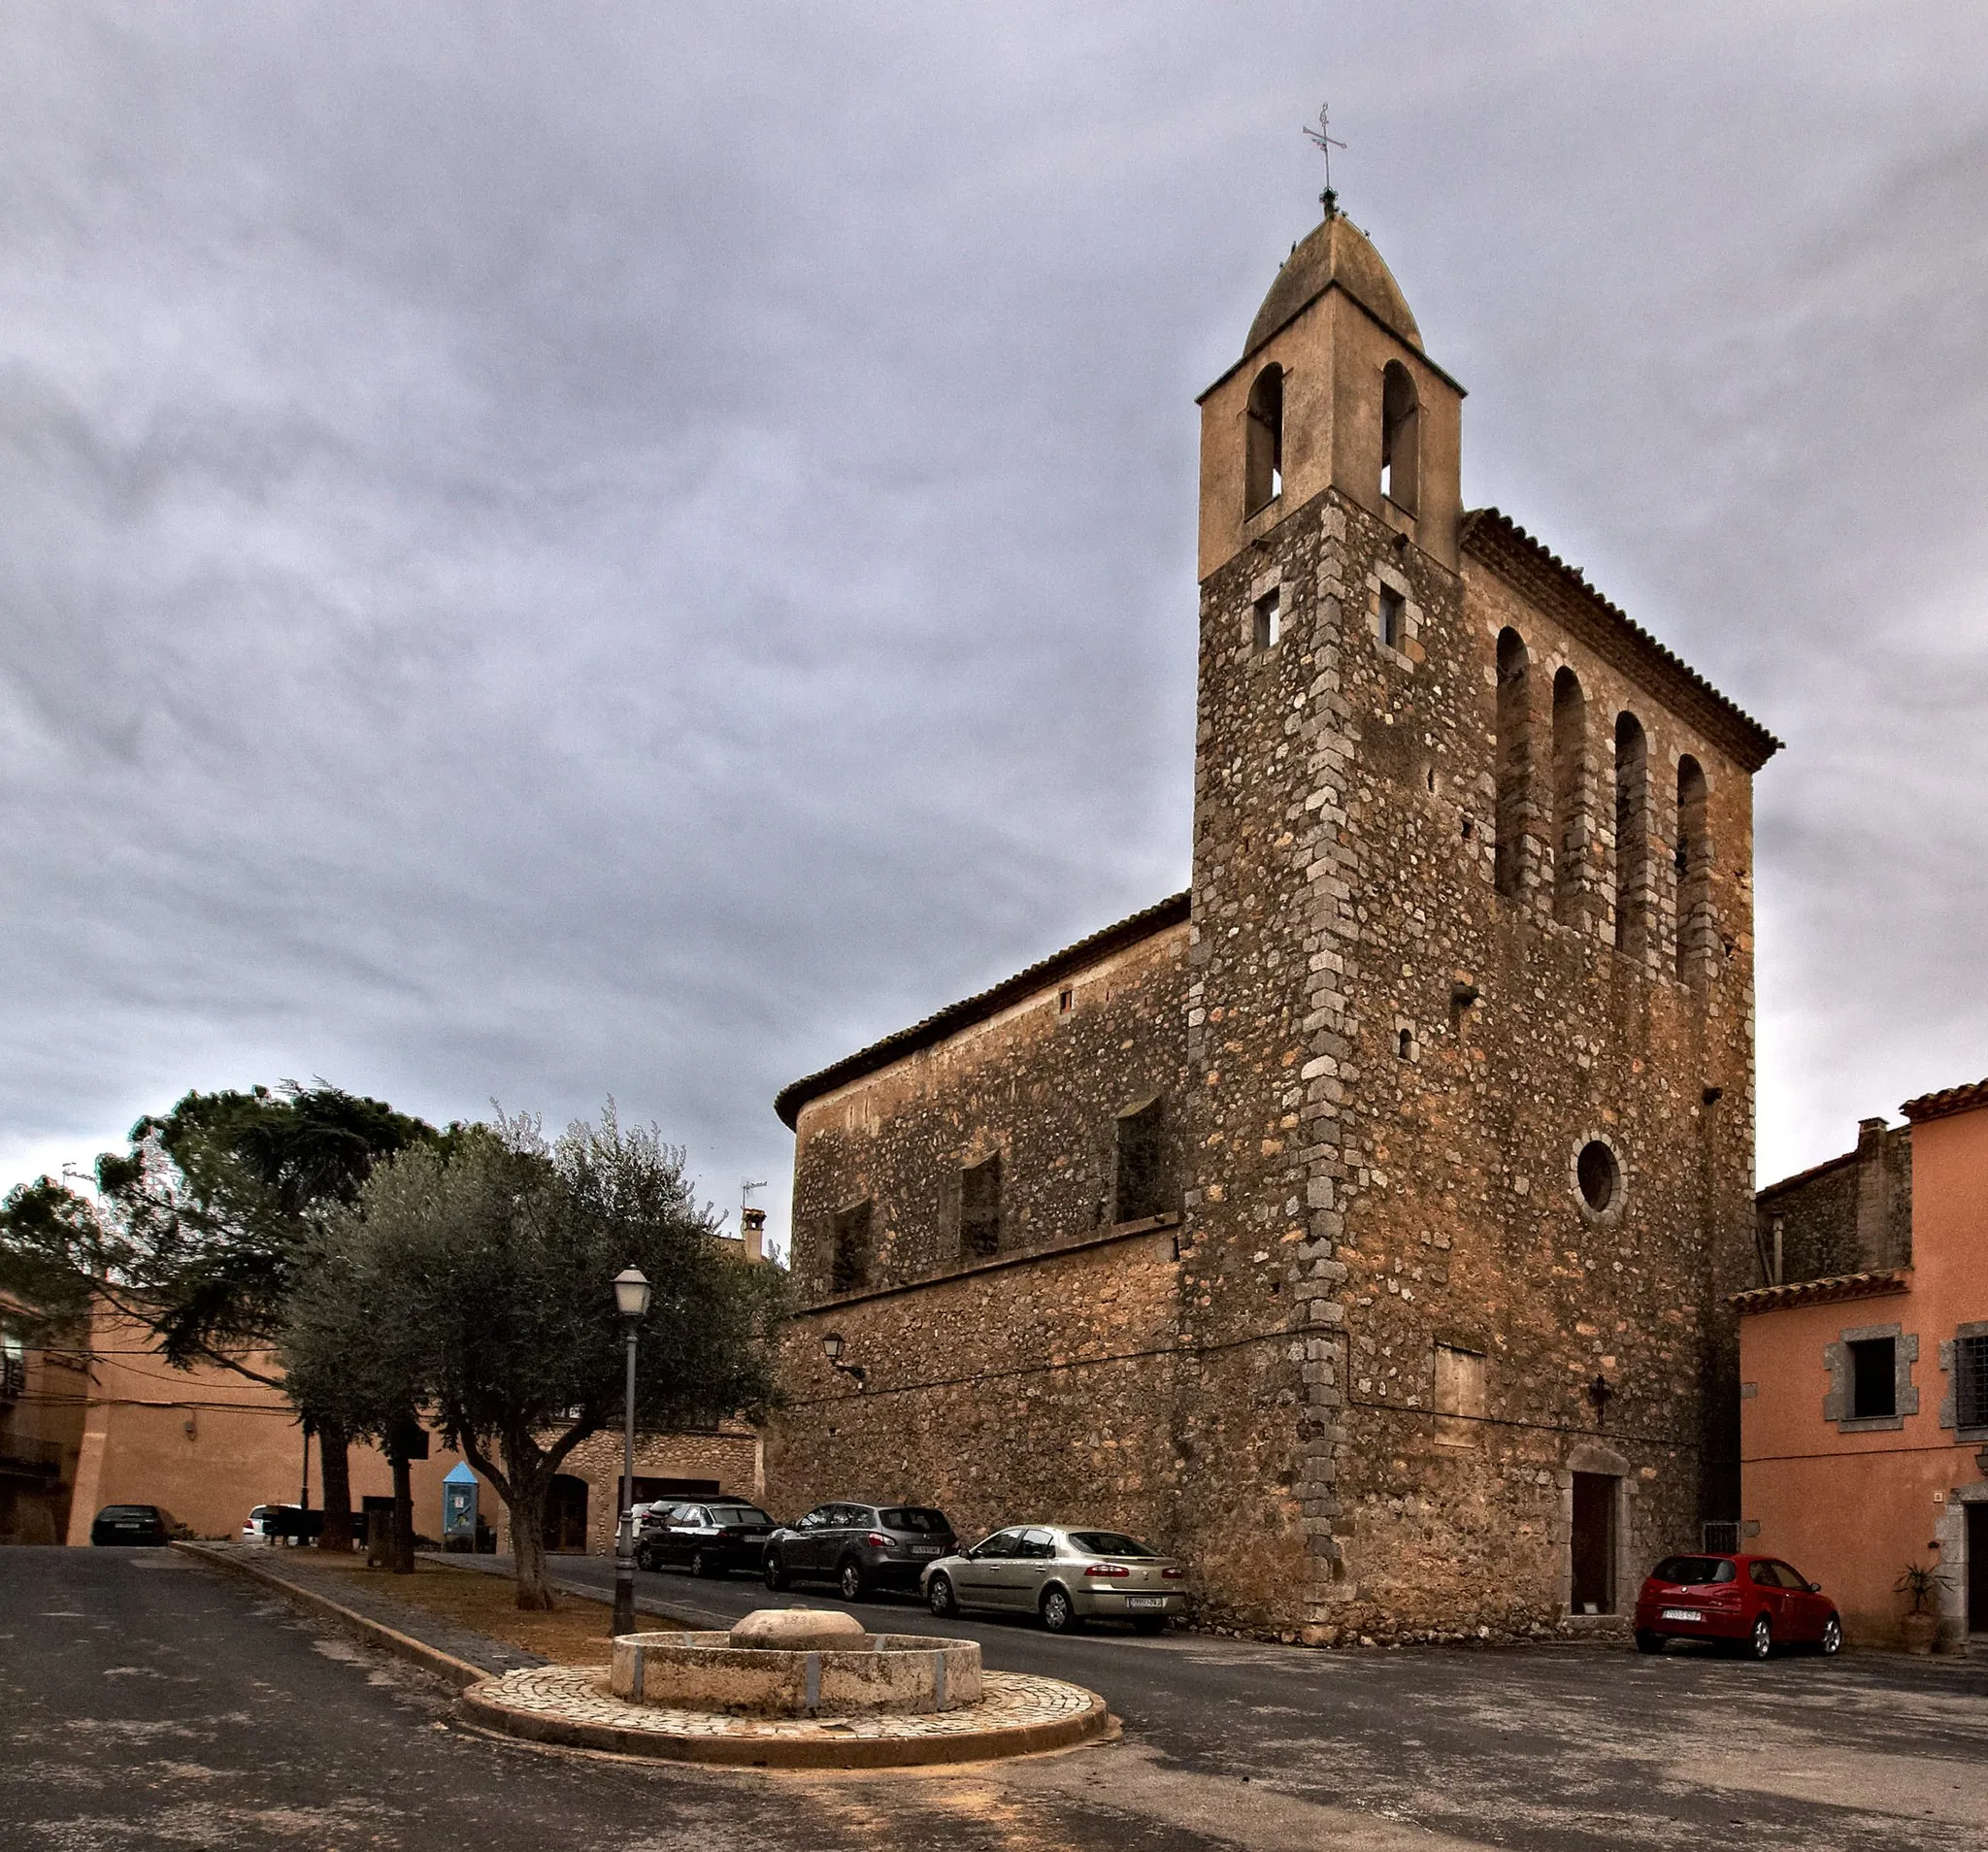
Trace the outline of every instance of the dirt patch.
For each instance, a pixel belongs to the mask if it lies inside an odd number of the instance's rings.
[[[375,1595],[409,1605],[559,1665],[607,1665],[612,1657],[612,1604],[563,1593],[556,1595],[559,1605],[551,1612],[525,1612],[514,1605],[514,1583],[509,1578],[448,1568],[418,1558],[414,1575],[399,1575],[368,1567],[361,1557],[344,1561],[308,1549],[283,1553],[280,1572],[318,1586],[335,1601],[338,1582],[361,1583]],[[679,1631],[670,1623],[645,1613],[640,1619],[644,1631]]]

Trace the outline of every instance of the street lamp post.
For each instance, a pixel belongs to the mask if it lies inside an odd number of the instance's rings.
[[[635,1632],[633,1485],[637,1347],[639,1328],[649,1306],[651,1286],[640,1270],[631,1266],[615,1277],[613,1284],[617,1309],[624,1326],[626,1365],[625,1379],[624,1466],[617,1535],[614,1594],[612,1633],[617,1637]]]

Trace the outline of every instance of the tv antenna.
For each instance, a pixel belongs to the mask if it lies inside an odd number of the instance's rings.
[[[1303,130],[1303,135],[1320,150],[1324,163],[1324,188],[1320,200],[1327,219],[1335,215],[1337,196],[1332,184],[1330,169],[1331,150],[1336,148],[1344,152],[1346,144],[1331,135],[1329,121],[1329,105],[1322,104],[1318,116],[1318,126],[1314,129],[1307,125]]]
[[[742,1179],[741,1188],[741,1203],[742,1216],[744,1210],[751,1207],[750,1198],[752,1193],[767,1187],[767,1180],[757,1180]]]

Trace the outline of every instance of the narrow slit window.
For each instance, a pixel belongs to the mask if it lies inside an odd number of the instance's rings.
[[[1253,641],[1255,649],[1260,651],[1268,650],[1279,642],[1281,631],[1281,612],[1280,590],[1273,589],[1255,602],[1253,609]]]
[[[1553,687],[1554,860],[1555,917],[1569,924],[1578,923],[1583,909],[1589,826],[1586,782],[1586,727],[1584,692],[1573,669],[1562,667],[1555,676]]]
[[[1377,630],[1380,643],[1388,648],[1400,651],[1403,646],[1406,625],[1406,601],[1402,594],[1391,587],[1381,586],[1378,596]]]
[[[1705,974],[1705,960],[1714,940],[1709,892],[1711,846],[1707,832],[1708,790],[1704,772],[1693,756],[1685,755],[1679,762],[1677,783],[1677,827],[1675,850],[1676,891],[1676,975],[1679,982],[1690,982]]]
[[[1647,737],[1636,715],[1626,711],[1619,713],[1615,725],[1615,882],[1614,945],[1625,954],[1641,954],[1646,947],[1650,898],[1647,753]]]
[[[1516,631],[1505,629],[1497,643],[1495,881],[1497,892],[1510,897],[1519,894],[1522,877],[1522,844],[1530,808],[1530,704],[1527,650]]]

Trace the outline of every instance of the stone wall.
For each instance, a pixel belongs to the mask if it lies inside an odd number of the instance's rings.
[[[1462,582],[1358,506],[1329,492],[1243,551],[1205,588],[1190,1061],[1209,1121],[1198,1142],[1211,1159],[1188,1199],[1195,1336],[1213,1341],[1283,1300],[1305,1357],[1285,1392],[1302,1403],[1285,1460],[1296,1525],[1309,1536],[1305,1622],[1361,1632],[1534,1624],[1565,1604],[1571,1450],[1600,1445],[1623,1461],[1623,1568],[1695,1536],[1700,1513],[1723,1495],[1704,1463],[1734,1458],[1723,1412],[1717,1283],[1745,1263],[1751,1129],[1750,825],[1746,774],[1506,581],[1469,562]],[[1633,954],[1613,945],[1612,810],[1588,796],[1579,834],[1555,832],[1544,690],[1571,665],[1588,700],[1588,737],[1575,793],[1612,787],[1613,714],[1633,708],[1650,740],[1655,930]],[[1519,625],[1534,660],[1533,816],[1520,894],[1501,897],[1493,884],[1496,639],[1506,624]],[[1674,830],[1662,771],[1688,750],[1709,774],[1716,952],[1680,970],[1663,877]],[[1482,1360],[1482,1418],[1438,1420],[1433,1407],[1438,1346]],[[1593,1138],[1616,1150],[1627,1186],[1609,1214],[1589,1212],[1574,1186],[1574,1154]],[[1250,649],[1249,611],[1279,587],[1284,629],[1275,649]],[[1393,645],[1377,630],[1382,587],[1400,598],[1407,624]],[[1571,838],[1585,863],[1579,883],[1555,881],[1555,854]],[[1588,1387],[1600,1375],[1610,1390],[1599,1424]]]
[[[1881,1118],[1861,1122],[1857,1148],[1849,1153],[1763,1189],[1756,1198],[1757,1271],[1748,1285],[1794,1283],[1909,1265],[1912,1254],[1911,1200],[1912,1180],[1910,1126],[1889,1129]],[[1773,1278],[1777,1223],[1779,1230],[1780,1275]]]
[[[751,1429],[637,1436],[636,1478],[715,1481],[721,1494],[756,1503],[762,1498],[764,1478],[759,1439]],[[560,1471],[586,1483],[586,1553],[596,1555],[613,1555],[618,1515],[618,1493],[623,1462],[623,1441],[620,1433],[604,1431],[589,1437],[569,1454]],[[509,1514],[501,1503],[485,1493],[483,1517],[497,1529],[499,1551],[509,1549]]]
[[[939,1043],[811,1102],[802,1108],[796,1155],[792,1265],[803,1301],[831,1297],[835,1222],[854,1205],[869,1203],[871,1245],[863,1290],[936,1276],[977,1258],[961,1250],[962,1170],[1000,1157],[1000,1253],[1026,1251],[1096,1234],[1114,1220],[1117,1117],[1131,1109],[1159,1101],[1164,1163],[1175,1207],[1186,1160],[1182,1147],[1185,927],[1176,925],[1053,981]]]

